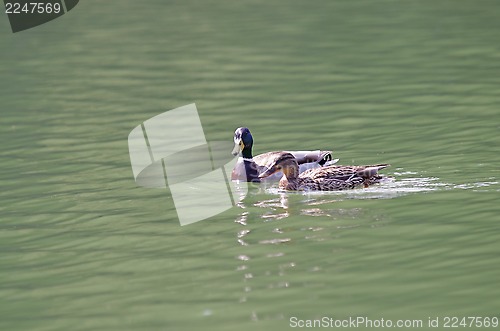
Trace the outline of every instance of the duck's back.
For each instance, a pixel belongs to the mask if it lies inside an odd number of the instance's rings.
[[[298,185],[301,190],[321,190],[326,191],[352,189],[362,185],[366,187],[379,182],[383,177],[377,174],[379,170],[389,166],[388,164],[378,164],[380,165],[356,166],[348,166],[334,165],[316,169],[309,170],[299,175],[298,180]]]

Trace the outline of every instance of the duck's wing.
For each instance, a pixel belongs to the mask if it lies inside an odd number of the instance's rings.
[[[372,184],[379,182],[383,177],[377,174],[379,170],[389,166],[388,164],[378,164],[380,165],[358,166],[329,166],[310,170],[298,176],[301,186],[307,189],[322,190],[326,191],[351,189],[363,185],[366,187]]]
[[[263,153],[253,157],[254,162],[263,170],[265,170],[275,163],[278,158],[283,154],[283,152],[275,151],[271,152]]]
[[[301,164],[316,163],[322,166],[326,163],[333,161],[332,151],[326,151],[316,150],[314,151],[284,151],[292,154],[296,159],[298,164],[301,165]]]
[[[256,163],[260,166],[267,166],[274,162],[277,158],[285,153],[290,153],[294,156],[297,161],[299,165],[311,163],[316,164],[323,165],[327,165],[335,163],[338,159],[334,160],[332,157],[332,151],[325,151],[317,150],[315,151],[277,151],[269,152],[257,155],[253,158]]]
[[[378,171],[389,166],[388,164],[377,164],[379,165],[355,166],[347,166],[335,165],[318,168],[309,170],[301,174],[300,177],[307,177],[316,180],[327,179],[342,180],[344,181],[351,180],[356,177],[364,179],[372,177],[377,175]]]

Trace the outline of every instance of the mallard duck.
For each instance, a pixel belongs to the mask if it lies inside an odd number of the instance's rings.
[[[268,152],[252,157],[253,137],[248,128],[244,127],[240,127],[235,130],[234,137],[234,141],[235,145],[232,154],[235,156],[241,152],[241,157],[237,162],[232,172],[231,180],[241,180],[251,182],[260,182],[262,178],[259,177],[259,174],[267,170],[271,164],[275,163],[277,158],[284,152]],[[332,160],[332,151],[286,151],[293,155],[298,165],[299,173],[309,169],[333,164],[339,160],[337,159]],[[266,180],[279,180],[283,175],[278,173],[267,177]]]
[[[273,174],[279,171],[283,172],[283,176],[279,184],[280,189],[296,191],[297,190],[311,190],[330,191],[350,189],[362,186],[367,187],[373,184],[380,182],[384,177],[378,174],[378,171],[389,166],[388,164],[382,164],[362,166],[347,166],[335,165],[312,169],[299,174],[297,159],[290,153],[281,153],[281,155],[275,157],[275,161],[268,168],[268,169],[260,174],[258,178],[264,178]]]

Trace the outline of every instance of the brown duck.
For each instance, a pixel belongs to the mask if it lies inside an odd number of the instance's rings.
[[[308,190],[331,191],[351,189],[359,187],[367,187],[373,184],[380,182],[384,177],[378,174],[378,171],[389,166],[389,164],[383,164],[359,166],[350,166],[334,165],[311,169],[299,174],[297,159],[290,153],[282,152],[267,169],[259,175],[259,178],[264,178],[280,171],[284,174],[279,183],[281,189],[296,191],[297,190]]]

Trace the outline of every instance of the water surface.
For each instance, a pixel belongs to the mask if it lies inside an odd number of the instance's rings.
[[[395,1],[286,1],[252,1],[238,4],[221,1],[121,1],[83,1],[65,16],[36,28],[12,35],[5,18],[0,25],[1,72],[0,225],[0,327],[6,330],[286,330],[292,316],[303,319],[359,317],[427,320],[429,316],[498,316],[499,306],[500,246],[499,167],[500,5],[495,1],[482,1],[481,6],[469,1],[421,1],[409,4]],[[197,104],[208,141],[231,140],[235,127],[248,126],[255,137],[255,152],[286,149],[332,149],[340,164],[391,163],[383,172],[396,180],[369,189],[337,193],[281,193],[274,187],[254,187],[238,206],[206,221],[180,228],[169,191],[140,188],[133,181],[127,146],[127,134],[141,122],[164,111],[193,102]]]

